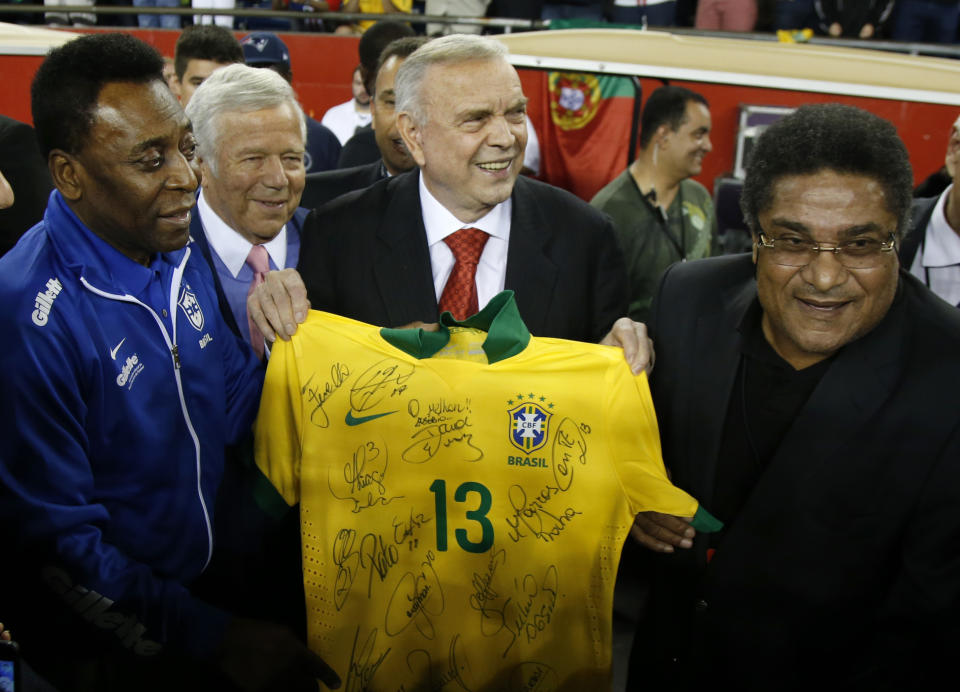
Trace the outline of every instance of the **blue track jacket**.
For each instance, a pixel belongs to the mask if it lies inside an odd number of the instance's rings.
[[[209,562],[213,548],[213,506],[223,470],[225,445],[249,431],[258,405],[264,371],[250,349],[227,328],[220,313],[209,267],[191,247],[154,257],[149,267],[139,265],[93,234],[54,191],[44,218],[0,262],[0,332],[5,336],[0,383],[0,523],[16,532],[18,560],[36,560],[36,592],[23,596],[57,601],[101,633],[112,633],[128,650],[145,656],[158,652],[167,641],[195,656],[206,656],[221,639],[228,615],[193,598],[184,585],[198,577]]]

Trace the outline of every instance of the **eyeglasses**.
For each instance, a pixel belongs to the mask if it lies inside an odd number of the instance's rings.
[[[839,262],[845,267],[853,269],[866,269],[879,266],[885,253],[893,251],[896,246],[896,236],[891,232],[887,242],[882,242],[874,238],[862,237],[844,241],[831,247],[798,235],[789,235],[771,238],[760,232],[758,246],[768,250],[770,259],[778,265],[793,267],[804,267],[811,263],[819,252],[832,252]]]

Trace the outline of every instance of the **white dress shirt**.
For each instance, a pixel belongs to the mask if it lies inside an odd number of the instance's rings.
[[[952,305],[960,305],[960,235],[948,224],[946,216],[946,201],[952,189],[952,184],[941,195],[936,204],[926,228],[910,271],[939,296]]]
[[[206,202],[201,190],[197,205],[197,209],[203,227],[210,245],[213,250],[232,274],[233,278],[237,278],[245,263],[253,244],[228,225]],[[285,268],[287,251],[286,224],[275,237],[264,245],[275,268]]]
[[[476,277],[478,303],[480,310],[496,295],[504,289],[511,220],[512,198],[508,198],[474,223],[463,223],[447,210],[429,191],[420,174],[419,189],[423,220],[429,248],[435,290],[438,304],[448,278],[455,264],[454,255],[444,241],[447,236],[463,228],[477,228],[489,234],[477,268]]]

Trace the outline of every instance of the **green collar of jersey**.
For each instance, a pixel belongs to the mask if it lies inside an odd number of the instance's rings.
[[[488,333],[482,348],[491,364],[518,354],[528,345],[531,335],[523,322],[517,309],[512,291],[506,290],[498,294],[479,312],[463,321],[456,321],[450,312],[445,312],[440,316],[438,332],[431,332],[420,329],[381,329],[380,334],[391,345],[418,359],[430,358],[447,345],[450,338],[450,327],[459,326],[477,329]]]

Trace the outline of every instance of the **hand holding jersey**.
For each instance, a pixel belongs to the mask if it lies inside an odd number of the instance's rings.
[[[296,332],[298,325],[305,322],[310,305],[302,279],[295,269],[286,269],[265,274],[263,283],[256,287],[247,300],[250,318],[269,342],[273,342],[278,337],[282,340],[289,340]],[[626,360],[634,374],[645,372],[649,375],[653,369],[655,358],[653,343],[649,338],[644,324],[625,317],[617,320],[609,332],[600,343],[604,345],[622,348]],[[419,323],[403,327],[423,326]]]

